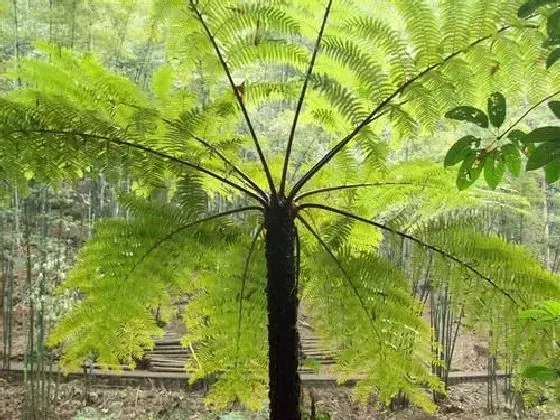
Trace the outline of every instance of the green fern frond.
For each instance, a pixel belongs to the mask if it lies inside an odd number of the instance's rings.
[[[403,1],[399,0],[395,3],[406,24],[407,33],[414,48],[416,64],[417,68],[424,68],[434,63],[441,61],[442,57],[441,41],[436,20],[436,16],[432,7],[422,0]]]

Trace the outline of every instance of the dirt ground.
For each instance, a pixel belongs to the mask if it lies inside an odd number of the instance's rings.
[[[261,420],[267,418],[262,414],[243,414],[238,412],[216,413],[204,404],[204,395],[202,391],[171,391],[163,389],[145,389],[125,388],[121,389],[91,388],[86,392],[84,385],[78,381],[60,385],[59,397],[54,418],[62,420],[111,419],[117,420],[134,419],[153,419],[166,420],[193,419],[239,420],[246,419]],[[486,409],[486,384],[465,384],[451,388],[447,400],[442,405],[438,414],[430,415],[414,409],[402,410],[398,412],[378,411],[372,406],[366,407],[353,403],[350,390],[346,388],[328,388],[314,389],[318,413],[323,415],[328,413],[329,417],[318,417],[327,420],[398,419],[406,420],[449,419],[509,419],[513,418],[548,419],[560,418],[560,411],[545,411],[542,407],[522,415],[515,415],[506,411],[495,414],[489,414]],[[22,419],[24,389],[0,378],[0,420],[13,420]]]
[[[86,393],[84,385],[78,382],[61,385],[55,419],[162,419],[220,419],[237,420],[249,418],[263,420],[264,416],[239,417],[232,414],[227,417],[216,414],[204,404],[204,395],[200,392],[183,392],[158,389],[148,390],[127,388],[121,389],[92,388]],[[441,407],[441,412],[434,416],[429,416],[417,410],[406,410],[396,413],[376,411],[373,407],[365,407],[354,404],[351,398],[351,391],[346,388],[316,389],[318,412],[328,413],[331,419],[452,419],[513,418],[506,413],[491,416],[486,413],[486,384],[465,384],[451,388],[447,400]],[[484,340],[469,332],[462,332],[458,338],[452,369],[460,371],[485,371],[487,365],[488,347]],[[10,384],[0,378],[0,420],[22,419],[24,389],[20,386]],[[16,315],[14,328],[13,359],[21,359],[25,349],[25,330],[21,318]],[[538,415],[532,414],[533,418],[560,418],[560,415],[551,417],[543,413]]]

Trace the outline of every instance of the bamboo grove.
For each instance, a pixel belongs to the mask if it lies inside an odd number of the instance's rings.
[[[547,69],[542,15],[517,16],[521,1],[390,0],[370,3],[349,0],[201,1],[157,0],[145,19],[150,45],[159,45],[165,60],[141,81],[108,68],[104,57],[52,39],[34,44],[32,54],[17,53],[1,78],[10,88],[0,96],[0,168],[11,197],[15,185],[29,195],[28,185],[49,185],[56,190],[101,174],[110,185],[118,185],[120,210],[98,222],[59,291],[79,291],[80,297],[49,334],[48,345],[62,349],[61,363],[71,370],[93,356],[104,366],[133,365],[163,332],[154,315],[155,307],[168,319],[179,296],[190,297],[183,317],[188,330],[182,342],[197,352],[186,367],[193,380],[216,376],[208,401],[218,407],[237,401],[254,410],[269,404],[271,419],[301,419],[302,392],[298,372],[298,310],[309,316],[325,344],[332,348],[340,381],[360,375],[354,394],[365,403],[373,395],[383,404],[401,395],[426,410],[435,410],[433,394],[442,396],[453,350],[453,332],[463,321],[484,335],[491,331],[492,356],[515,374],[534,358],[547,359],[555,350],[546,330],[529,323],[518,313],[540,301],[559,299],[558,278],[527,249],[511,240],[492,221],[497,217],[516,219],[528,213],[528,204],[522,195],[479,187],[457,192],[454,173],[431,159],[399,159],[399,143],[420,136],[436,143],[444,114],[458,105],[485,104],[491,92],[504,92],[511,107],[538,103],[559,89],[558,63]],[[421,317],[429,305],[435,329]],[[445,325],[436,320],[444,314],[452,319]]]

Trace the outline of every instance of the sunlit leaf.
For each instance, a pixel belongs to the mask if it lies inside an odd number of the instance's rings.
[[[452,166],[462,161],[469,153],[472,150],[471,145],[475,143],[480,142],[480,139],[470,135],[468,135],[458,140],[448,151],[445,157],[444,162],[445,167]]]
[[[560,118],[560,101],[550,101],[548,104],[549,107],[557,118]]]
[[[556,142],[560,143],[560,126],[547,126],[543,127],[540,127],[527,134],[522,140],[523,143],[528,144],[533,143]]]
[[[505,172],[505,164],[500,155],[495,151],[485,157],[484,162],[484,177],[487,183],[491,189],[495,189],[501,181]]]
[[[477,108],[469,106],[459,106],[447,112],[445,115],[446,118],[469,122],[477,125],[484,128],[487,128],[489,124],[488,121],[488,116],[481,110]]]
[[[560,142],[556,143],[544,143],[540,145],[531,153],[527,162],[526,169],[528,171],[535,170],[548,164],[552,162],[556,159],[560,159]]]
[[[510,173],[517,177],[520,173],[521,165],[521,161],[520,150],[516,145],[512,144],[506,144],[501,147],[501,151],[503,156],[504,161]]]

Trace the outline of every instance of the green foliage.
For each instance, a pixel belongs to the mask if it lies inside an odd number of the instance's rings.
[[[538,8],[543,6],[556,4],[559,2],[556,0],[530,0],[521,6],[518,11],[518,15],[521,17],[527,17],[534,13]]]
[[[500,128],[504,121],[506,114],[507,110],[506,106],[506,100],[504,96],[498,92],[494,92],[488,99],[488,113],[489,119],[492,125],[496,128]]]
[[[549,55],[546,62],[546,67],[548,68],[552,66],[558,61],[560,60],[560,47],[558,48],[549,54]]]
[[[467,121],[477,125],[484,128],[488,128],[488,116],[481,110],[473,107],[467,106],[461,106],[453,109],[449,111],[445,114],[446,118],[454,119],[462,121]]]
[[[552,369],[542,366],[529,366],[523,371],[522,375],[529,379],[541,380],[545,381],[555,379],[558,377],[558,373]]]
[[[417,317],[422,308],[409,294],[405,276],[399,269],[370,252],[353,253],[347,248],[341,248],[337,255],[345,269],[348,277],[357,282],[355,295],[348,285],[348,280],[341,276],[340,270],[321,249],[317,250],[304,260],[304,279],[303,303],[314,313],[318,330],[336,352],[337,370],[341,382],[366,372],[366,377],[359,381],[354,391],[358,399],[365,402],[372,394],[372,390],[377,389],[380,401],[386,403],[401,390],[409,396],[412,402],[428,410],[435,409],[429,396],[417,387],[422,384],[442,391],[442,387],[438,380],[430,375],[421,361],[430,359],[430,329]],[[356,297],[368,296],[363,306]]]
[[[452,166],[461,162],[466,159],[471,152],[473,144],[474,145],[479,147],[481,139],[469,135],[464,137],[460,139],[450,148],[445,157],[444,162],[445,167]]]
[[[184,315],[185,322],[188,332],[183,339],[183,344],[193,349],[193,358],[188,362],[187,371],[192,372],[191,381],[217,374],[218,380],[212,388],[208,401],[218,408],[224,408],[232,398],[236,398],[252,411],[262,408],[266,402],[267,380],[266,312],[265,283],[266,276],[262,241],[258,240],[258,246],[248,266],[247,277],[243,280],[247,255],[251,241],[247,238],[225,248],[216,247],[211,251],[205,251],[205,258],[209,265],[203,269],[198,266],[191,285],[187,292],[194,297],[187,306]],[[241,321],[238,316],[240,299],[243,299],[243,311]],[[245,281],[244,295],[241,297],[241,283]],[[240,336],[236,336],[240,321]]]
[[[554,390],[556,399],[558,398],[559,384],[559,367],[557,362],[558,358],[558,344],[554,339],[555,343],[553,349],[547,353],[536,355],[528,359],[522,372],[522,376],[527,379],[540,383],[544,383]],[[537,329],[546,337],[550,340],[557,332],[558,325],[560,318],[560,300],[538,302],[533,308],[521,311],[520,318],[525,320],[525,324]]]
[[[485,179],[489,187],[494,189],[500,184],[507,168],[512,175],[518,176],[520,172],[521,160],[521,154],[528,156],[526,164],[526,171],[532,171],[544,167],[547,182],[551,183],[557,181],[560,177],[559,163],[560,151],[560,127],[550,126],[537,128],[527,134],[515,128],[529,112],[548,99],[557,95],[557,93],[550,95],[533,106],[514,123],[503,131],[499,130],[503,123],[506,116],[506,99],[501,93],[495,92],[488,99],[488,116],[483,111],[469,106],[463,106],[452,109],[445,114],[447,118],[470,122],[484,128],[488,128],[488,119],[497,131],[491,133],[489,141],[482,143],[482,138],[470,135],[460,138],[448,151],[444,160],[444,166],[452,166],[462,162],[457,177],[457,188],[462,189],[467,188],[477,181],[483,169]],[[559,114],[557,101],[549,101],[549,107],[557,118]],[[510,143],[501,143],[504,138],[510,139]]]
[[[544,60],[540,38],[514,16],[519,2],[444,1],[437,7],[426,1],[366,2],[334,2],[315,66],[306,72],[323,11],[315,1],[240,2],[235,1],[183,2],[161,0],[154,3],[154,19],[164,27],[166,64],[157,70],[146,90],[131,80],[106,69],[90,54],[82,55],[48,45],[38,46],[39,57],[22,59],[5,78],[27,86],[0,97],[0,164],[7,176],[50,183],[101,171],[114,181],[124,170],[133,182],[132,194],[121,197],[130,216],[128,220],[101,220],[64,287],[78,290],[85,296],[51,333],[50,344],[63,346],[65,367],[76,367],[93,352],[102,365],[118,368],[122,362],[132,366],[161,332],[151,311],[158,306],[170,317],[175,297],[190,296],[183,316],[188,330],[182,343],[194,354],[186,366],[193,380],[217,375],[207,402],[221,408],[236,400],[254,410],[266,404],[267,357],[266,344],[265,269],[262,238],[256,238],[253,258],[247,258],[263,217],[225,211],[267,200],[282,171],[293,106],[304,83],[307,87],[288,170],[287,191],[334,145],[339,145],[325,166],[312,173],[296,196],[301,257],[299,290],[302,308],[309,312],[324,342],[334,349],[340,380],[362,374],[354,393],[364,402],[373,394],[384,404],[403,391],[414,404],[433,411],[430,390],[443,391],[441,381],[432,375],[433,351],[430,331],[420,316],[423,306],[410,292],[411,271],[393,256],[397,239],[410,248],[416,274],[433,264],[433,288],[448,286],[457,299],[463,299],[481,331],[491,325],[499,307],[505,326],[520,333],[515,305],[556,297],[558,281],[526,251],[494,235],[483,235],[473,221],[482,207],[491,206],[516,214],[524,203],[518,196],[474,189],[457,193],[449,171],[425,160],[386,165],[386,156],[398,139],[435,131],[443,113],[461,101],[478,105],[455,107],[446,116],[497,131],[506,117],[505,96],[496,92],[487,100],[487,91],[511,93],[516,99],[544,82],[530,67]],[[479,134],[462,137],[445,157],[446,166],[462,163],[456,185],[465,190],[482,174],[494,189],[507,169],[519,173],[521,142],[508,130],[510,142],[490,151]],[[360,216],[363,222],[309,207],[319,202]],[[272,175],[268,180],[262,163],[266,160]],[[361,182],[360,188],[336,188]],[[433,263],[427,260],[427,253],[437,254]],[[478,108],[483,97],[488,113]],[[528,81],[520,88],[517,81],[526,76]],[[265,149],[261,157],[253,143]],[[456,9],[462,22],[454,24]],[[374,219],[375,227],[362,223]]]
[[[521,6],[518,11],[518,16],[525,18],[529,17],[540,9],[543,10],[546,17],[546,26],[547,38],[543,45],[549,47],[555,47],[556,49],[550,53],[546,62],[546,67],[548,68],[555,64],[560,58],[560,3],[556,0],[530,0]]]
[[[551,101],[547,103],[549,107],[557,118],[560,118],[560,101]]]

